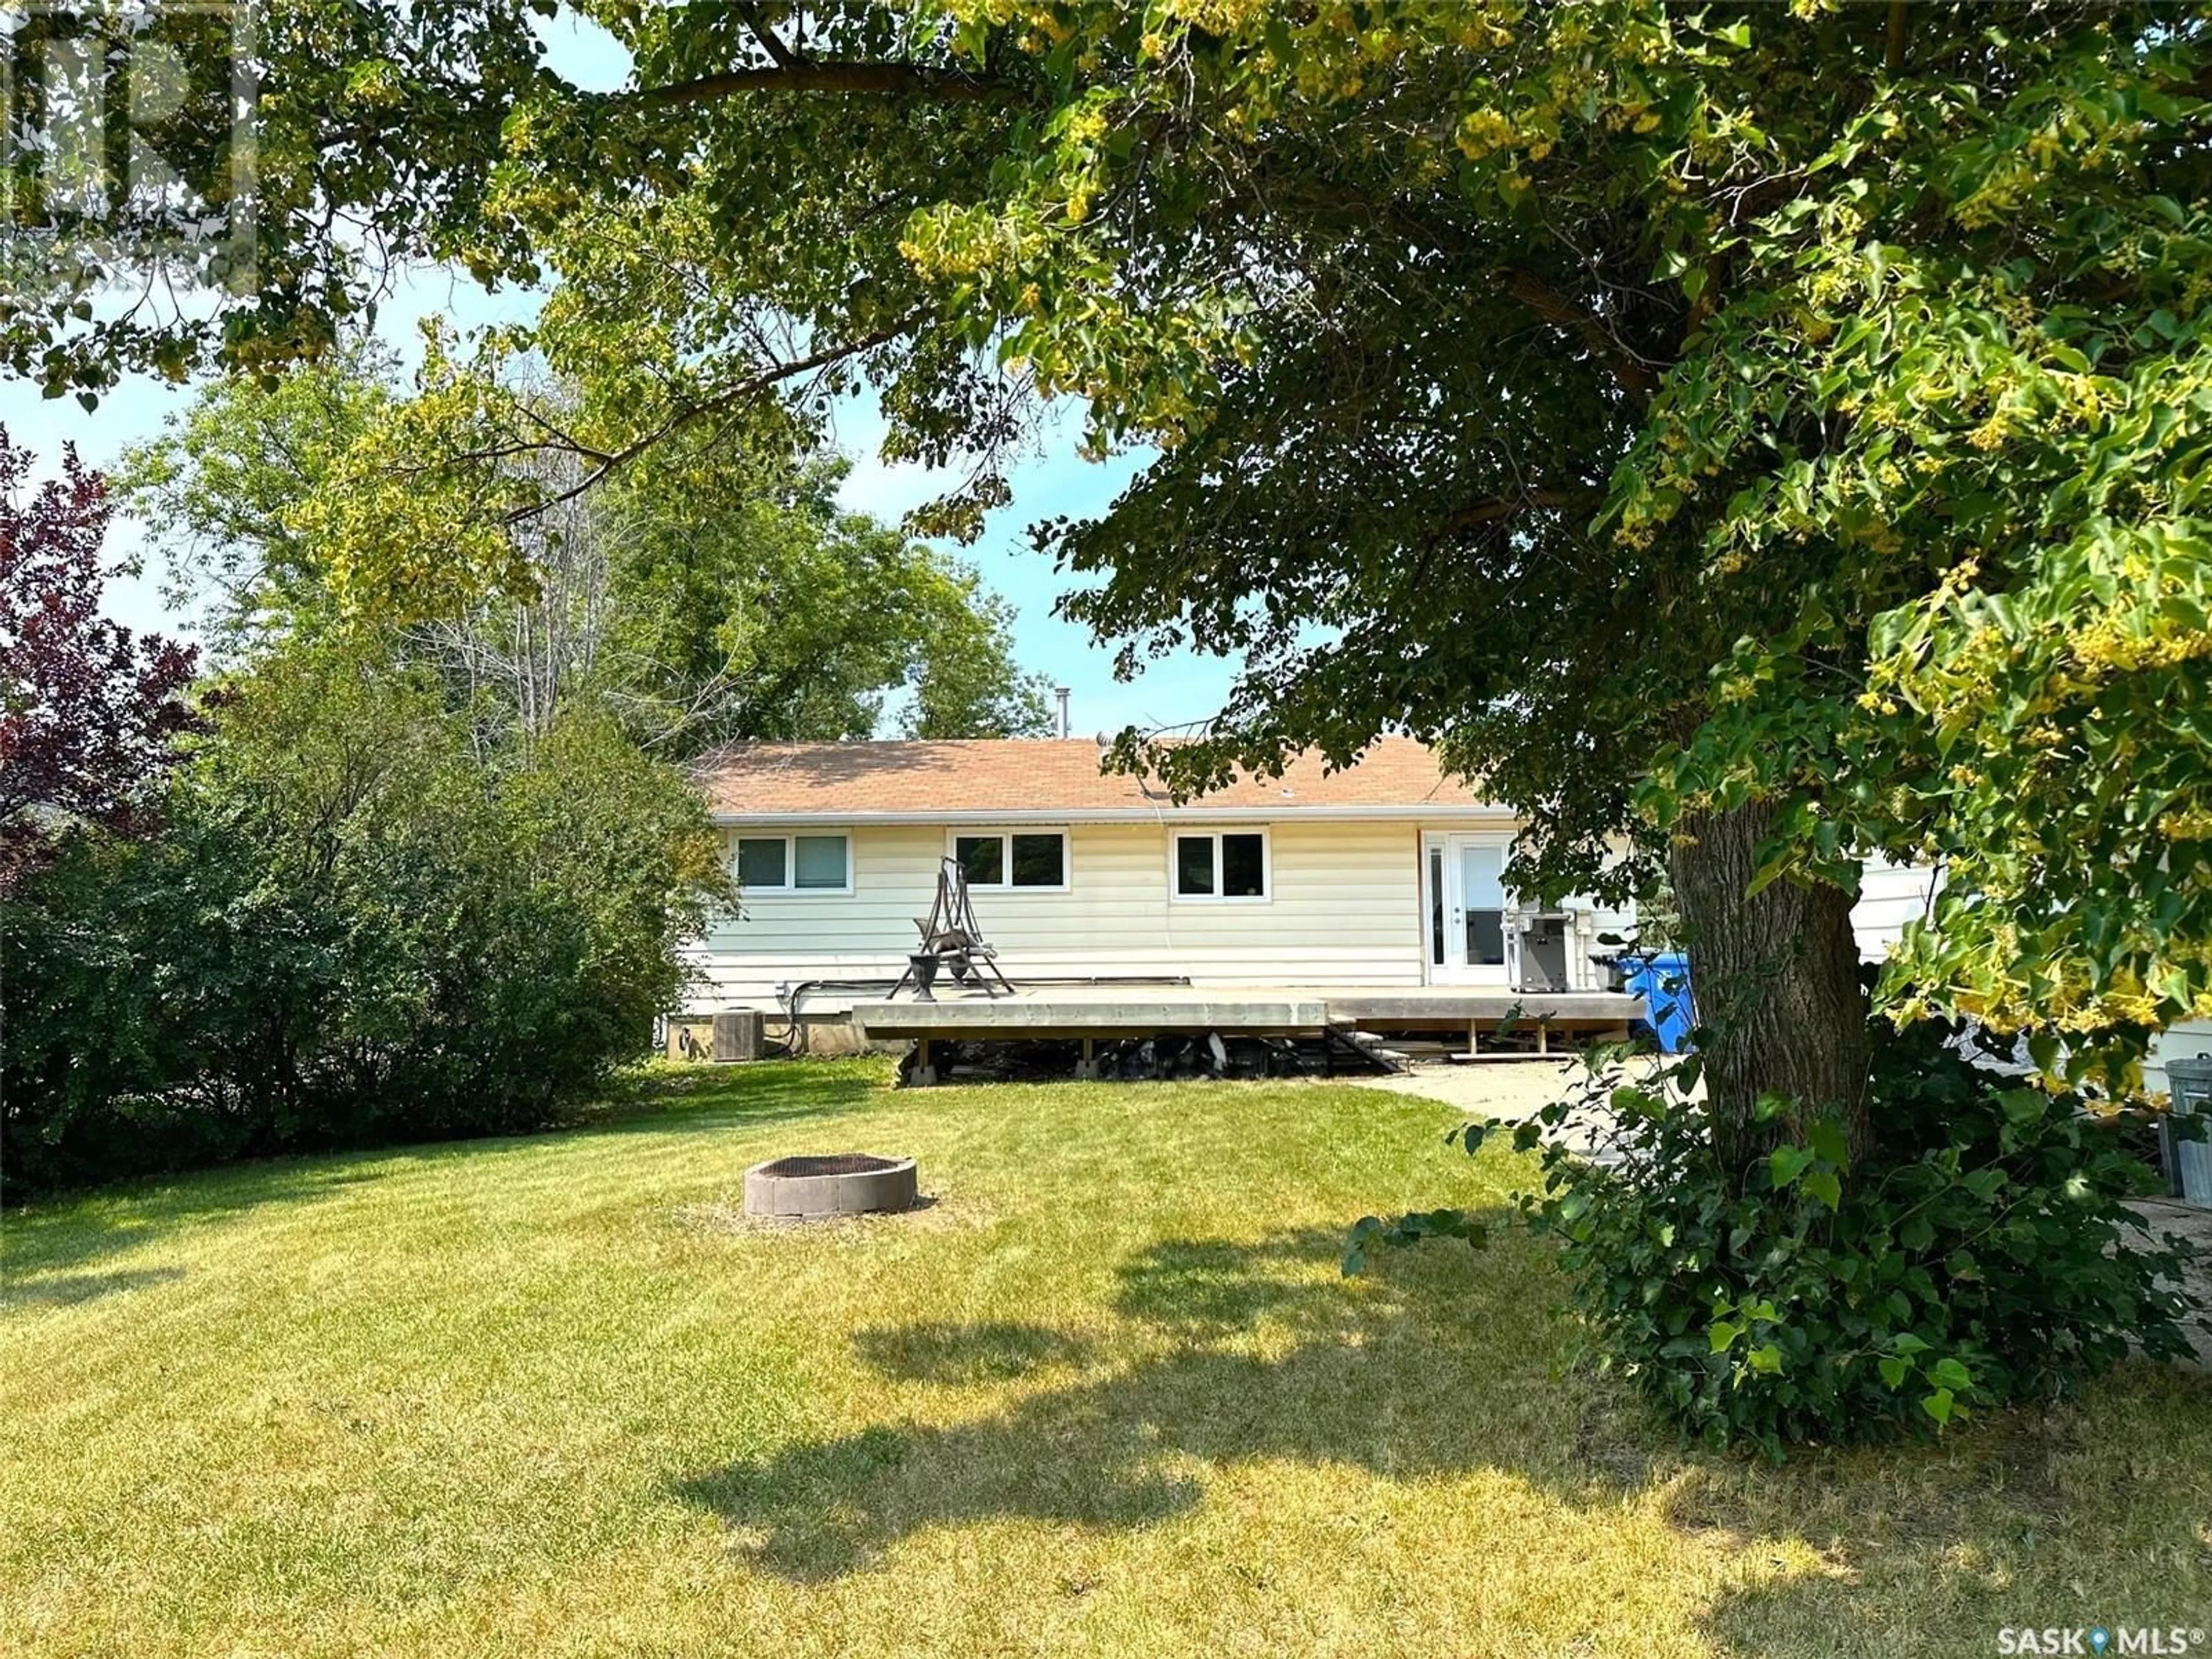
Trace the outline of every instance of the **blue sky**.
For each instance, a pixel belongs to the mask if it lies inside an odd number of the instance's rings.
[[[1022,665],[1072,689],[1073,729],[1083,735],[1132,724],[1148,727],[1198,721],[1218,708],[1232,677],[1230,665],[1187,653],[1151,663],[1140,680],[1124,686],[1112,679],[1112,647],[1094,643],[1086,630],[1052,616],[1053,603],[1068,585],[1047,559],[1028,550],[1025,527],[1042,517],[1103,511],[1138,469],[1139,457],[1091,463],[1077,455],[1073,420],[1049,428],[1038,453],[1014,469],[1012,502],[991,516],[978,543],[957,551],[1017,608],[1016,652]],[[65,442],[94,466],[112,464],[125,448],[158,434],[166,418],[188,407],[193,390],[138,378],[121,386],[89,414],[71,398],[49,400],[21,382],[0,382],[0,424],[50,472]],[[529,319],[540,298],[527,290],[489,294],[466,277],[428,268],[410,275],[380,313],[378,333],[411,360],[419,320],[438,316],[463,329]],[[892,520],[939,492],[945,481],[917,466],[884,465],[876,454],[884,424],[872,403],[860,399],[837,410],[834,441],[856,463],[842,497],[850,508]],[[572,20],[547,26],[549,58],[580,85],[611,89],[627,77],[628,60],[612,41]],[[187,620],[164,612],[157,560],[143,574],[111,582],[107,608],[133,629],[173,629]],[[145,550],[134,526],[118,522],[110,548],[120,559]]]

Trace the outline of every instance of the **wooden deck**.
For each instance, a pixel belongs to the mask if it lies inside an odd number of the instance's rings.
[[[1592,1034],[1619,1031],[1647,1015],[1642,999],[1616,993],[1523,994],[1490,987],[1432,987],[1382,990],[1206,987],[1044,988],[994,998],[939,988],[936,1000],[856,1001],[850,1016],[872,1041],[960,1039],[1125,1038],[1171,1032],[1212,1031],[1224,1035],[1280,1036],[1316,1033],[1332,1026],[1377,1031],[1465,1034],[1473,1052],[1480,1052],[1480,1037],[1506,1026]]]

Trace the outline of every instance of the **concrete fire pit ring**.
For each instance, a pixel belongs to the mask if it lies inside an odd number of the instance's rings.
[[[849,1153],[787,1157],[753,1166],[745,1173],[743,1208],[746,1216],[770,1219],[815,1219],[851,1215],[902,1212],[914,1208],[919,1198],[916,1160]]]

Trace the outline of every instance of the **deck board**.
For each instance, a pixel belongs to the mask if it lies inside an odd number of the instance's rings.
[[[1431,987],[1400,990],[1195,987],[1166,987],[1134,991],[1087,988],[1018,992],[993,999],[958,991],[927,1003],[913,1000],[855,1001],[850,1017],[873,1039],[935,1037],[1022,1038],[1141,1035],[1152,1032],[1210,1030],[1224,1034],[1315,1033],[1330,1025],[1451,1029],[1544,1024],[1560,1030],[1612,1030],[1647,1017],[1643,1000],[1616,993],[1518,993],[1492,987]]]

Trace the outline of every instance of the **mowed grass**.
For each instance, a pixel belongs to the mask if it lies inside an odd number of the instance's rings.
[[[1510,1231],[1480,1256],[1454,1244],[1389,1255],[1369,1279],[1338,1276],[1343,1229],[1369,1210],[1500,1202],[1526,1168],[1442,1148],[1446,1108],[1342,1085],[1079,1086],[890,1091],[879,1065],[778,1065],[699,1073],[659,1111],[559,1135],[274,1164],[12,1214],[4,1222],[8,1298],[0,1333],[0,1651],[25,1655],[1370,1655],[1988,1654],[2002,1625],[2212,1623],[2212,1389],[2203,1378],[2136,1366],[2067,1408],[1980,1425],[1935,1447],[1801,1457],[1783,1468],[1679,1451],[1605,1380],[1574,1368],[1544,1252]],[[918,1154],[933,1206],[900,1218],[775,1230],[735,1218],[742,1170],[768,1155],[842,1150]]]

